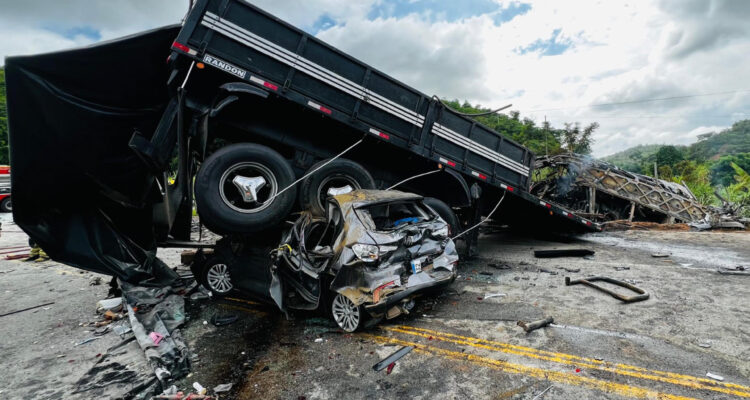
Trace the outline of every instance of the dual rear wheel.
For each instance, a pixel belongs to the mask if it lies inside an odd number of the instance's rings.
[[[375,182],[365,168],[353,161],[345,159],[325,160],[312,166],[309,171],[317,171],[298,185],[291,186],[295,180],[295,173],[285,158],[271,148],[257,144],[243,143],[224,147],[205,160],[196,177],[195,192],[197,207],[203,224],[213,232],[224,235],[253,233],[265,230],[281,222],[292,210],[298,198],[301,209],[309,209],[314,215],[323,215],[325,211],[325,201],[328,196],[346,193],[360,189],[375,189]]]

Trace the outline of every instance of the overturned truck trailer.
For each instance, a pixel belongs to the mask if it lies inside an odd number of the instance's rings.
[[[597,231],[597,224],[551,202],[541,200],[529,193],[534,156],[527,148],[444,106],[442,102],[411,87],[241,0],[197,0],[186,16],[184,23],[85,48],[42,55],[7,58],[6,69],[15,221],[54,258],[78,267],[115,275],[127,281],[139,281],[165,269],[155,256],[156,246],[185,247],[190,238],[194,202],[202,224],[221,235],[258,235],[282,223],[292,213],[307,208],[320,215],[328,195],[359,189],[385,189],[416,175],[421,177],[401,184],[397,189],[422,195],[456,233],[487,215],[504,195],[503,206],[494,217],[503,223],[569,231]],[[50,193],[63,194],[50,201]]]
[[[626,171],[614,165],[582,155],[569,153],[551,156],[541,157],[536,160],[535,178],[531,188],[532,193],[544,199],[566,205],[580,214],[599,222],[616,220],[645,221],[664,223],[675,222],[691,223],[698,228],[744,228],[744,224],[731,214],[737,214],[737,210],[726,205],[722,208],[708,207],[700,203],[686,185],[680,184]]]

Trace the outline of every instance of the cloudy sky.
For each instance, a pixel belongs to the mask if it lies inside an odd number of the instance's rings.
[[[491,107],[512,103],[521,115],[541,123],[545,117],[557,127],[566,122],[598,122],[602,125],[595,137],[594,154],[601,157],[638,144],[660,143],[685,144],[693,142],[698,134],[725,128],[737,120],[750,118],[750,75],[747,61],[750,50],[750,0],[674,0],[630,1],[578,0],[252,0],[249,1],[430,95],[461,99]],[[0,0],[0,57],[62,49],[134,33],[144,29],[181,21],[189,0],[23,0]]]

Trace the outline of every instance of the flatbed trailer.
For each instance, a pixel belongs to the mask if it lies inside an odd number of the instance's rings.
[[[559,206],[539,199],[529,193],[535,156],[530,150],[473,120],[453,112],[436,97],[431,97],[348,55],[244,1],[199,0],[195,3],[172,47],[174,51],[208,67],[212,67],[282,98],[318,112],[323,116],[352,128],[350,134],[363,133],[458,172],[470,184],[477,183],[505,191],[549,215],[561,217],[586,229],[598,229],[595,224]],[[424,194],[440,197],[438,190]],[[492,200],[484,205],[491,206]]]
[[[437,199],[436,211],[442,216],[456,218],[451,224],[458,231],[474,224],[505,198],[492,220],[532,231],[596,232],[600,226],[561,207],[529,194],[535,155],[523,146],[469,118],[453,112],[439,100],[410,87],[242,0],[197,0],[180,26],[171,26],[80,49],[6,59],[6,70],[15,222],[55,259],[82,268],[112,274],[133,282],[164,268],[154,257],[156,246],[174,246],[190,240],[195,202],[202,222],[220,235],[251,235],[282,222],[293,212],[330,193],[320,179],[342,175],[356,188],[384,189],[413,176],[424,175],[400,185],[398,189]],[[226,175],[233,168],[256,168],[258,176],[249,173]],[[66,193],[50,202],[49,193]]]

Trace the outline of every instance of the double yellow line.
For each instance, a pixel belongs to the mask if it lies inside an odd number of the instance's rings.
[[[458,335],[426,329],[404,326],[382,328],[388,331],[470,347],[509,354],[583,368],[592,369],[625,376],[677,385],[693,389],[713,391],[746,398],[750,397],[750,387],[665,371],[652,370],[627,364],[611,363],[574,355],[547,351],[495,341]],[[562,383],[583,386],[636,398],[655,397],[666,399],[688,399],[688,397],[677,396],[637,387],[556,371],[528,366],[439,348],[405,341],[390,337],[369,335],[371,339],[380,342],[414,346],[417,350],[444,356],[448,358],[465,360],[513,373],[528,375]]]

